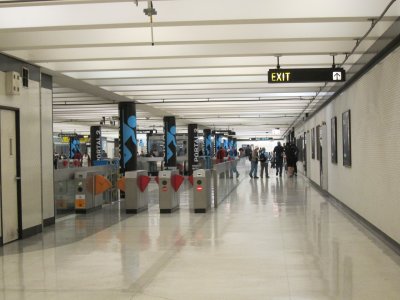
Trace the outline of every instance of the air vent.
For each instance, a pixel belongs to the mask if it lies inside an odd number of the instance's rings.
[[[6,94],[9,95],[18,95],[20,94],[21,78],[19,73],[17,72],[7,72],[6,75],[6,83],[5,81],[6,87]]]

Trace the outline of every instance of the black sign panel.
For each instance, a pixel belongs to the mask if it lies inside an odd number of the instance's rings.
[[[194,170],[198,169],[199,167],[199,140],[198,133],[197,124],[189,124],[188,127],[188,152],[189,158],[188,156],[189,170],[189,175],[192,175]]]
[[[312,68],[308,69],[270,69],[268,72],[268,83],[296,83],[319,82],[344,82],[346,79],[346,74],[344,68]]]
[[[101,134],[101,127],[99,126],[91,126],[90,129],[91,152],[91,157],[92,161],[98,161],[102,160],[102,153]]]

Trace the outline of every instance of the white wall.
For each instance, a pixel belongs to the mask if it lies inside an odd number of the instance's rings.
[[[50,131],[50,138],[46,137],[51,126],[51,103],[50,95],[45,96],[42,110],[43,122],[41,123],[40,89],[39,82],[30,80],[29,83],[29,88],[22,88],[20,95],[14,96],[9,96],[5,94],[5,73],[0,71],[0,106],[9,107],[19,109],[20,115],[20,147],[21,169],[21,191],[22,213],[22,229],[30,228],[42,224],[42,171],[45,179],[45,192],[51,194],[46,196],[46,205],[49,204],[53,196],[52,187],[49,189],[49,180],[51,180],[51,186],[53,185],[52,170],[52,164],[46,158],[42,159],[45,163],[41,166],[42,156],[42,149],[44,155],[48,155],[49,151],[48,147],[52,147],[51,128]],[[47,133],[41,139],[41,126]],[[45,215],[51,215],[50,209],[55,209],[50,207]],[[45,143],[43,150],[41,147],[41,142]],[[52,162],[52,149],[49,158]],[[49,142],[47,145],[47,138]]]
[[[356,83],[301,127],[295,129],[296,136],[315,127],[325,121],[328,127],[328,192],[366,219],[400,244],[400,183],[399,179],[400,165],[400,53],[398,49],[371,70]],[[351,109],[351,132],[352,166],[348,167],[343,166],[342,134],[342,113]],[[337,119],[337,138],[338,164],[331,163],[331,151],[330,147],[331,135],[331,120],[335,115]],[[311,163],[311,167],[306,174],[310,179],[319,184],[319,161],[311,159],[310,142],[307,146],[307,158]]]
[[[42,147],[41,151],[42,167],[42,187],[43,191],[42,195],[43,209],[43,219],[45,220],[51,218],[55,216],[54,211],[54,195],[53,172],[53,144],[52,137],[53,133],[52,122],[52,90],[43,88],[41,88],[41,139]]]

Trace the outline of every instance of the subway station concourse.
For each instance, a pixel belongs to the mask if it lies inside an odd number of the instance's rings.
[[[44,0],[10,1],[0,0],[0,300],[62,299],[193,300],[400,300],[400,0],[306,0],[302,1],[240,0]]]

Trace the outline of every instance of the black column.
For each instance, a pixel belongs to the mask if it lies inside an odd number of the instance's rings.
[[[164,141],[165,155],[164,157],[165,167],[176,167],[176,145],[177,147],[176,138],[176,128],[175,117],[173,116],[166,116],[168,117],[164,117]]]
[[[96,161],[100,161],[102,157],[102,151],[101,130],[101,126],[91,126],[90,129],[90,139],[91,151],[90,155],[92,163]]]
[[[189,124],[188,127],[188,160],[189,166],[188,164],[189,175],[192,175],[193,171],[199,168],[199,140],[198,133],[197,124]]]
[[[126,171],[133,171],[137,170],[137,143],[136,132],[137,128],[136,111],[136,106],[134,102],[120,102],[119,105],[119,111],[120,129],[119,133],[120,137],[120,158],[121,172],[123,173]]]

